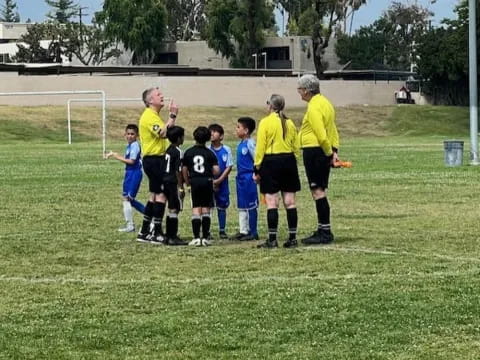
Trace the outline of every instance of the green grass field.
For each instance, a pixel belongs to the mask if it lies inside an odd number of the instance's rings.
[[[122,222],[120,193],[123,167],[118,161],[101,159],[101,145],[82,118],[75,126],[86,131],[75,133],[77,143],[65,145],[65,131],[54,108],[45,117],[59,119],[42,127],[34,119],[16,119],[13,108],[0,107],[0,128],[5,139],[0,145],[1,172],[0,241],[0,359],[478,359],[480,352],[480,259],[478,195],[479,168],[470,166],[447,168],[443,162],[443,140],[454,138],[465,140],[464,164],[468,164],[468,113],[466,109],[433,107],[353,108],[339,109],[339,128],[343,131],[341,156],[354,164],[353,168],[333,170],[329,195],[336,243],[328,246],[269,250],[254,249],[255,243],[219,242],[208,248],[155,247],[134,242],[132,234],[118,234],[117,229]],[[316,223],[314,206],[305,187],[304,168],[300,165],[303,189],[298,198],[300,237],[310,234]],[[190,234],[188,201],[181,219],[181,235],[187,238]],[[122,151],[120,119],[114,137],[109,139],[109,147]],[[236,232],[237,214],[233,205],[228,213],[228,232]],[[286,237],[285,212],[280,213],[280,240]],[[266,234],[265,207],[260,208],[260,233]],[[138,198],[146,199],[146,181]],[[217,118],[227,118],[229,109],[222,110]],[[186,127],[193,130],[195,117]],[[228,144],[235,146],[234,138],[228,138]],[[235,108],[236,114],[249,111]]]

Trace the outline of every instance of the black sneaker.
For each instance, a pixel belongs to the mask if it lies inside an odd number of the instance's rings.
[[[223,232],[219,232],[219,238],[222,239],[228,239],[228,234],[227,236],[226,232],[222,231]]]
[[[286,241],[283,245],[284,248],[296,248],[298,245],[298,243],[296,239],[290,239]]]
[[[154,244],[155,245],[165,245],[165,237],[162,235],[160,234],[156,236],[155,235],[150,238],[150,243]]]
[[[149,243],[150,241],[150,235],[147,233],[141,233],[141,232],[137,234],[137,236],[136,241],[140,242]]]
[[[173,238],[167,238],[165,243],[166,245],[175,246],[187,246],[188,244],[188,243],[184,241],[177,236]]]
[[[244,234],[240,232],[237,233],[230,238],[232,240],[239,240],[243,237],[247,235],[248,234]]]
[[[319,236],[322,244],[329,244],[333,242],[334,241],[334,237],[333,233],[329,230],[323,230],[319,231]]]
[[[267,240],[265,242],[258,245],[257,244],[257,248],[277,248],[278,246],[278,244],[276,240],[272,241]]]
[[[242,234],[242,236],[237,240],[242,241],[248,241],[255,240],[255,237],[253,235],[249,234]]]

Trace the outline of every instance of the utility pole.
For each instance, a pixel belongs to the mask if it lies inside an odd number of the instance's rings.
[[[470,128],[471,148],[470,152],[471,158],[471,165],[479,165],[478,144],[478,100],[477,77],[477,50],[476,27],[476,0],[469,0],[469,56],[469,86],[470,108]]]
[[[82,22],[82,18],[83,16],[87,16],[90,14],[86,14],[82,12],[84,10],[89,8],[87,7],[83,7],[79,6],[78,8],[79,12],[78,14],[79,18],[79,23],[80,41],[82,45],[83,43],[83,37]]]

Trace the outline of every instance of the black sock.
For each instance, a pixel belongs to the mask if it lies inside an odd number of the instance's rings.
[[[166,222],[166,233],[167,237],[171,238],[175,238],[177,236],[178,232],[178,215],[175,213],[171,213],[167,215]]]
[[[289,208],[291,209],[286,209],[287,219],[288,228],[289,234],[289,240],[294,240],[296,239],[297,227],[298,222],[297,209],[295,208]]]
[[[152,220],[154,203],[150,201],[148,201],[145,207],[143,221],[141,231],[142,234],[148,234],[150,230],[150,225]]]
[[[276,240],[277,236],[278,222],[278,209],[268,209],[267,212],[267,224],[268,228],[269,238],[268,240],[271,242]]]
[[[204,239],[208,239],[210,235],[210,233],[211,219],[210,214],[202,214],[201,221],[202,219],[202,231],[203,237]]]
[[[194,239],[196,239],[200,238],[200,231],[202,223],[200,216],[196,215],[192,215],[192,221],[191,219],[193,235]]]
[[[162,222],[165,210],[165,203],[157,202],[155,202],[153,208],[153,215],[154,231],[154,235],[157,236],[162,234]]]
[[[328,201],[326,197],[316,200],[316,206],[318,221],[318,230],[324,229],[324,228],[329,230],[330,228],[330,207]]]

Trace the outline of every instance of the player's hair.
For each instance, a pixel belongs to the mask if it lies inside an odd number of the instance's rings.
[[[153,91],[158,89],[158,87],[152,87],[150,88],[145,90],[142,94],[142,99],[146,107],[148,107],[150,104],[151,98],[151,94]]]
[[[320,92],[320,84],[319,79],[314,75],[310,74],[306,74],[302,76],[301,76],[298,81],[298,88],[302,88],[306,90],[313,95],[319,94]]]
[[[167,133],[166,135],[168,140],[173,144],[177,144],[177,143],[184,135],[185,131],[183,127],[177,126],[173,126],[167,129]]]
[[[236,121],[239,123],[249,130],[249,135],[250,135],[254,132],[255,128],[255,121],[253,118],[249,117],[241,117]]]
[[[224,128],[220,125],[216,123],[209,125],[208,128],[210,132],[215,131],[213,132],[217,132],[221,135],[224,135]]]
[[[286,120],[289,118],[283,112],[285,105],[285,100],[283,96],[276,94],[272,94],[270,98],[269,103],[271,107],[272,110],[278,114],[281,120],[283,134],[283,138],[284,140],[287,132],[286,124]]]
[[[129,130],[133,130],[138,136],[139,131],[138,126],[135,124],[128,124],[125,129],[125,131]]]
[[[193,136],[196,142],[201,145],[205,145],[206,142],[210,140],[211,136],[210,132],[208,128],[204,126],[200,126],[196,128],[193,133]]]

